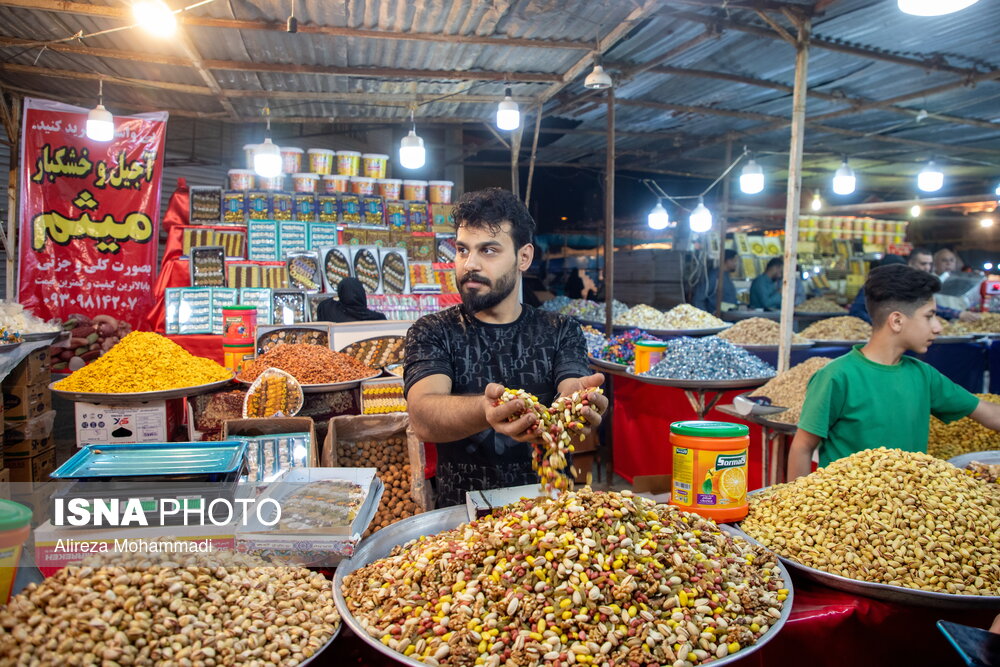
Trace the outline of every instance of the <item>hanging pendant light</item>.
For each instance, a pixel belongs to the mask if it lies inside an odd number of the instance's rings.
[[[650,212],[648,215],[648,224],[651,229],[660,231],[667,228],[670,224],[670,220],[668,212],[663,206],[661,201],[658,201],[654,208]]]
[[[496,123],[498,128],[502,130],[511,131],[516,130],[520,124],[520,116],[518,104],[511,98],[511,88],[506,86],[504,99],[498,105],[496,116]]]
[[[161,0],[138,0],[132,4],[133,14],[137,24],[152,35],[163,38],[173,35],[176,31],[177,22],[174,12]]]
[[[264,178],[273,178],[282,174],[282,159],[279,147],[272,142],[271,138],[270,115],[269,107],[265,107],[263,112],[266,117],[266,126],[264,142],[255,146],[253,150],[253,163],[255,173]]]
[[[935,192],[941,189],[943,185],[944,175],[940,168],[931,159],[918,175],[917,182],[918,188],[925,192]]]
[[[919,217],[922,212],[922,207],[918,204],[914,204],[910,210],[910,217],[915,218]]]
[[[613,83],[611,77],[605,71],[602,65],[598,64],[595,58],[595,64],[593,70],[586,78],[584,82],[584,87],[593,90],[604,90],[612,87]]]
[[[837,169],[833,178],[833,190],[835,194],[842,195],[850,195],[855,191],[856,185],[856,178],[854,170],[848,164],[847,158],[845,156],[841,166]]]
[[[705,206],[702,198],[699,198],[699,203],[692,212],[689,220],[690,230],[695,233],[702,233],[710,230],[713,222],[713,217],[709,209]]]
[[[399,152],[399,160],[402,167],[409,169],[418,169],[424,166],[426,158],[426,153],[423,139],[417,135],[415,131],[414,108],[410,108],[410,120],[413,125],[407,136],[404,137],[401,141]]]
[[[104,142],[111,141],[114,137],[114,119],[112,114],[103,106],[103,79],[99,79],[99,102],[97,106],[89,111],[86,123],[86,135],[90,140]]]
[[[762,169],[751,156],[749,160],[742,170],[740,177],[740,187],[742,192],[746,194],[757,194],[763,191],[765,184],[765,180],[764,173]]]
[[[817,212],[821,210],[823,206],[823,202],[820,195],[818,189],[814,194],[810,205],[810,209],[815,212]]]
[[[933,16],[939,16],[954,13],[965,9],[975,4],[979,0],[898,0],[898,6],[901,11],[907,14],[926,17]]]

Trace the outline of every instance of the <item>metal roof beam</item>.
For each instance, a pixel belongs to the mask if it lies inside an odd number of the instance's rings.
[[[630,12],[623,21],[609,31],[605,37],[599,40],[596,46],[596,51],[601,55],[613,46],[633,28],[635,24],[643,20],[657,9],[661,4],[659,0],[646,0]],[[576,79],[594,59],[591,54],[587,54],[571,66],[562,76],[560,82],[554,84],[539,97],[538,103],[543,105]]]
[[[824,120],[834,117],[846,116],[856,112],[872,109],[881,109],[914,118],[919,112],[913,109],[897,106],[890,101],[879,101],[828,93],[812,89],[808,91],[808,96],[839,104],[850,105],[851,108],[829,114],[813,116],[811,120]],[[792,93],[792,86],[768,80],[719,72],[686,68],[661,66],[652,68],[648,71],[661,74],[716,79],[771,89],[788,93]],[[928,117],[955,124],[962,124],[996,130],[1000,130],[1000,124],[980,119],[961,117],[948,114],[929,113]],[[957,88],[965,83],[954,84]]]
[[[865,58],[918,68],[925,71],[939,71],[952,73],[963,77],[983,74],[981,70],[963,68],[948,64],[940,54],[927,55],[925,59],[912,58],[898,55],[873,48],[842,43],[814,35],[810,42],[810,48],[819,48]],[[781,37],[769,29],[715,16],[709,16],[683,11],[671,11],[668,8],[667,13],[673,17],[705,25],[720,27],[773,40],[785,41]]]
[[[211,70],[218,70],[288,74],[310,74],[367,77],[372,78],[427,79],[481,81],[514,81],[526,83],[554,83],[562,80],[561,75],[544,73],[520,73],[485,71],[417,70],[394,68],[361,68],[240,61],[220,60],[203,60],[193,51],[188,52],[188,58],[155,55],[112,49],[102,49],[65,44],[53,44],[45,47],[57,51],[104,58],[111,58],[136,62],[173,65]],[[22,46],[39,43],[37,41],[0,36],[0,46]]]
[[[689,147],[679,149],[678,153],[715,144],[727,140],[734,140],[783,128],[790,124],[790,120],[772,115],[702,106],[678,105],[656,102],[619,99],[618,104],[625,106],[633,106],[687,113],[723,116],[742,119],[765,120],[774,122],[741,132],[731,133],[702,142]],[[892,143],[930,149],[946,153],[960,152],[986,154],[995,156],[1000,154],[1000,149],[987,148],[965,145],[950,145],[878,134],[861,132],[822,124],[813,119],[807,119],[806,124],[815,131],[836,134],[886,143]]]
[[[408,32],[394,32],[312,24],[299,22],[298,33],[340,37],[354,37],[370,39],[417,41],[457,44],[468,44],[503,47],[584,50],[591,50],[592,44],[569,40],[545,40],[497,36],[461,35]],[[64,0],[0,0],[0,6],[12,7],[118,20],[133,24],[133,19],[127,8],[112,6],[102,6]],[[285,32],[285,21],[255,21],[204,17],[182,12],[177,15],[178,24],[210,28]]]

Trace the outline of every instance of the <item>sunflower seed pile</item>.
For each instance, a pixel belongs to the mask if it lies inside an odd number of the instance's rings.
[[[662,378],[693,380],[728,380],[772,377],[775,373],[775,369],[747,351],[715,336],[699,338],[682,337],[668,340],[666,349],[660,361],[648,371],[639,375]]]

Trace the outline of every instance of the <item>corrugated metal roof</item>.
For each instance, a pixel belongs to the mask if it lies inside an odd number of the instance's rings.
[[[267,104],[276,118],[371,119],[374,123],[405,120],[410,102],[419,98],[418,124],[465,118],[491,122],[505,82],[449,79],[447,73],[475,77],[478,72],[510,75],[514,96],[529,103],[553,91],[553,83],[517,83],[529,73],[563,76],[584,58],[576,77],[545,108],[545,117],[557,115],[595,133],[570,133],[541,142],[539,161],[560,162],[577,159],[601,167],[604,149],[605,107],[600,96],[588,96],[581,83],[589,68],[588,45],[618,29],[623,36],[602,56],[610,71],[618,75],[616,122],[622,132],[647,132],[651,137],[620,135],[616,143],[626,165],[673,170],[715,172],[725,148],[721,137],[735,133],[734,141],[764,153],[787,151],[792,93],[772,86],[649,70],[629,76],[629,70],[647,65],[700,70],[791,86],[794,80],[794,51],[788,43],[743,30],[771,31],[754,13],[743,9],[703,8],[673,3],[658,6],[637,23],[622,25],[641,0],[346,0],[342,2],[296,1],[299,24],[375,31],[389,38],[188,25],[183,28],[202,60],[239,62],[242,69],[211,68],[211,75],[242,119],[256,119]],[[897,103],[905,112],[880,109],[858,111],[806,127],[807,163],[815,167],[834,165],[840,152],[915,163],[935,153],[935,147],[885,141],[889,139],[942,145],[940,159],[968,165],[959,176],[984,179],[1000,169],[1000,135],[994,127],[956,123],[934,117],[943,113],[1000,125],[999,79],[914,97]],[[120,59],[15,45],[0,48],[0,84],[82,103],[94,96],[97,81],[42,76],[46,68],[107,76],[106,102],[124,108],[167,108],[179,115],[225,116],[225,108],[214,95],[124,85],[120,79],[139,79],[165,86],[187,85],[208,91],[204,78],[191,66],[142,61],[188,59],[178,40],[155,40],[131,28],[88,38],[81,45],[121,53]],[[1000,3],[985,1],[951,15],[929,19],[905,16],[886,0],[839,0],[812,21],[815,41],[878,50],[887,55],[986,73],[999,67],[995,26],[1000,25]],[[919,68],[814,46],[810,51],[808,80],[811,91],[859,100],[885,100],[963,81],[953,70]],[[121,19],[0,6],[0,33],[7,37],[44,41],[122,26]],[[250,0],[238,2],[211,2],[189,12],[194,17],[284,24],[288,0]],[[584,43],[585,48],[517,47],[461,41],[470,36]],[[812,118],[852,108],[847,103],[810,95],[806,113]],[[439,77],[418,77],[384,70],[435,70],[446,74]],[[718,34],[675,54],[676,48],[716,28]],[[300,71],[251,71],[256,64],[286,66]],[[414,33],[447,36],[444,41],[402,39]],[[351,69],[347,75],[307,71],[326,67]],[[116,0],[103,0],[91,4],[122,8]],[[913,114],[923,108],[932,115],[918,122]],[[664,109],[635,105],[630,102],[670,105]],[[881,169],[888,188],[893,169]],[[810,2],[786,3],[808,9]]]

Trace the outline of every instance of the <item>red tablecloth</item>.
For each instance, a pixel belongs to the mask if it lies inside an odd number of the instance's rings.
[[[615,473],[631,482],[635,475],[669,474],[672,470],[671,450],[669,444],[669,427],[672,422],[698,418],[682,389],[655,385],[622,376],[614,376],[614,402],[612,419],[613,437],[613,463]],[[705,418],[746,424],[750,429],[748,484],[750,490],[761,487],[761,446],[762,430],[760,426],[731,417],[712,409]],[[733,397],[747,389],[726,391],[718,404],[731,404]]]
[[[796,578],[795,583],[795,601],[790,619],[774,638],[758,651],[733,664],[739,667],[846,667],[883,667],[937,665],[960,665],[961,661],[935,626],[936,620],[943,619],[987,629],[995,612],[949,612],[887,603],[843,593]],[[377,667],[399,664],[384,657],[345,628],[334,645],[313,664],[322,665],[361,665]]]

